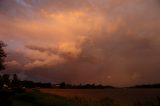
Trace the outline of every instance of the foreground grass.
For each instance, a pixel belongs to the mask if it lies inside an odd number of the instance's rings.
[[[69,99],[64,97],[48,94],[43,93],[36,91],[32,92],[26,93],[17,93],[14,98],[13,106],[122,106],[124,105],[120,105],[115,101],[109,98],[105,98],[105,99],[98,101],[85,100],[78,98]],[[160,97],[159,99],[158,97],[156,102],[150,101],[144,103],[138,102],[136,102],[132,105],[130,106],[160,106]],[[125,104],[124,106],[126,106]]]
[[[99,101],[94,101],[84,100],[77,98],[69,99],[62,97],[59,96],[46,94],[38,92],[33,92],[29,93],[22,93],[16,94],[14,98],[15,98],[13,104],[13,106],[119,106],[119,105],[115,103],[112,99],[107,98],[103,100]]]

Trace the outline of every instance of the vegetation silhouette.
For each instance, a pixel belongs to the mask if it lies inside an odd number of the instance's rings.
[[[6,43],[5,45],[1,40],[0,43],[0,71],[5,69],[5,65],[4,64],[6,56],[7,56],[4,50],[4,47],[6,47]]]
[[[141,85],[137,85],[129,88],[160,88],[160,84],[145,84]]]
[[[12,106],[12,96],[13,94],[11,90],[7,89],[5,89],[10,83],[9,79],[9,75],[5,74],[7,75],[0,76],[0,106]],[[4,70],[5,68],[5,64],[4,64],[6,56],[7,56],[4,50],[4,46],[5,48],[6,46],[1,40],[0,43],[0,71]]]
[[[103,85],[99,84],[98,85],[92,84],[82,84],[76,85],[68,84],[65,82],[61,82],[63,83],[57,84],[52,85],[53,88],[57,88],[66,89],[107,89],[111,88],[111,89],[115,88],[115,87],[107,85]]]

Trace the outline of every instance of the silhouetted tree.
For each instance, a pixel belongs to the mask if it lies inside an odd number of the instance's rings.
[[[0,42],[0,71],[5,69],[4,61],[5,61],[6,54],[4,50],[5,45],[6,46],[1,40]]]
[[[10,76],[9,74],[4,74],[2,77],[3,86],[4,84],[8,86],[10,85],[10,78],[9,80]]]
[[[2,89],[3,86],[6,85],[6,87],[10,85],[9,75],[8,74],[4,74],[6,75],[0,76],[0,106],[12,106],[13,100],[12,99],[12,95],[13,95],[11,90],[7,89]],[[6,46],[1,40],[0,43],[0,71],[4,70],[5,68],[5,64],[4,64],[6,56],[6,54],[4,50],[4,46],[5,48]]]
[[[20,80],[19,80],[17,75],[15,74],[14,73],[12,83],[12,87],[18,87],[20,82]]]
[[[60,83],[60,88],[65,88],[66,87],[66,83],[65,82],[61,82],[63,83]]]

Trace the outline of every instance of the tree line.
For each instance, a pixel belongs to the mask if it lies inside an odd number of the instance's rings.
[[[20,80],[16,74],[12,75],[12,77],[11,79],[11,75],[7,74],[3,74],[5,75],[1,75],[0,78],[0,88],[3,89],[4,88],[5,89],[9,88],[7,89],[18,89],[33,88],[39,87],[42,88],[51,88],[52,86],[52,84],[50,83],[46,83],[36,82],[25,80],[21,81],[23,80]]]

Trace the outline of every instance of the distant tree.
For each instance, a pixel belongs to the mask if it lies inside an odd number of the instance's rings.
[[[60,88],[65,88],[66,87],[66,83],[65,82],[61,82],[63,83],[60,83]]]
[[[13,75],[12,86],[14,87],[18,87],[19,86],[19,82],[20,82],[17,75],[15,74]]]
[[[4,64],[6,56],[6,54],[4,50],[5,45],[6,46],[1,40],[0,43],[0,71],[5,69],[5,65]]]
[[[10,76],[9,74],[5,74],[2,76],[2,80],[3,84],[7,85],[8,87],[10,84],[10,78],[9,80]]]
[[[18,77],[17,74],[14,74],[13,77],[13,81],[18,81]]]

